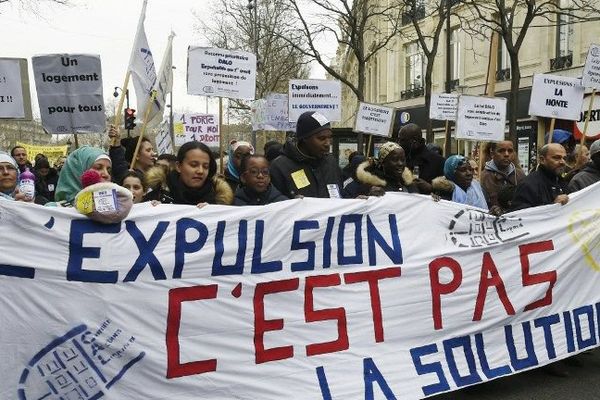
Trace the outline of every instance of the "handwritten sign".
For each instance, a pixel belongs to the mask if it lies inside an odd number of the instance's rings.
[[[430,119],[441,120],[456,121],[458,109],[458,94],[452,93],[432,93],[430,109],[429,115]]]
[[[290,122],[289,117],[288,94],[271,93],[264,99],[256,100],[252,106],[252,124],[253,130],[278,131],[295,131],[296,125],[296,121]]]
[[[322,114],[330,121],[341,121],[341,82],[333,80],[289,80],[289,122],[295,122],[302,113],[309,111],[316,111]]]
[[[506,98],[494,98],[479,96],[460,95],[458,99],[458,105],[456,129],[458,139],[463,139],[479,141],[503,141],[506,121]]]
[[[581,79],[547,74],[534,74],[533,85],[529,107],[529,115],[576,121],[579,119],[584,95],[584,88],[581,84]]]
[[[250,100],[255,99],[256,76],[256,56],[248,52],[227,50],[223,49],[189,46],[188,51],[188,69],[187,78],[188,94]]]
[[[354,131],[366,133],[378,136],[388,137],[390,135],[394,116],[394,109],[387,107],[371,104],[364,103],[360,102],[359,109],[356,118]]]
[[[42,124],[48,132],[57,134],[66,133],[91,133],[104,131],[106,121],[103,96],[101,64],[99,55],[71,54],[51,54],[53,55],[34,56],[32,60]]]
[[[207,114],[189,114],[176,114],[174,117],[174,123],[175,145],[180,146],[186,142],[193,141],[199,141],[209,146],[219,146],[219,123],[217,115]]]

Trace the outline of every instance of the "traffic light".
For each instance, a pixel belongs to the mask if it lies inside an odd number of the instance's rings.
[[[131,108],[126,108],[124,111],[124,126],[126,130],[132,130],[136,127],[135,120],[136,119],[135,112],[136,110]]]

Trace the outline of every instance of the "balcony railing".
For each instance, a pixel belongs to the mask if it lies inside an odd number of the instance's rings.
[[[568,55],[557,57],[553,59],[550,59],[550,70],[552,71],[569,68],[571,67],[573,62],[572,57],[572,53],[569,53]]]
[[[406,90],[402,91],[401,92],[401,100],[405,100],[420,97],[424,95],[424,89],[423,85],[418,87],[412,87]]]
[[[420,20],[425,18],[425,7],[423,6],[419,6],[409,11],[402,13],[402,20],[401,18],[402,25],[407,25],[411,23],[414,17],[415,20]]]
[[[511,79],[511,72],[510,68],[507,68],[499,70],[496,73],[496,81],[507,81]]]

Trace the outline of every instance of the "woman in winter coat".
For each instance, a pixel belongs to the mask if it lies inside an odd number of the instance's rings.
[[[387,192],[401,192],[418,193],[418,189],[415,183],[412,173],[406,166],[405,154],[403,148],[395,142],[386,142],[382,146],[376,159],[365,161],[358,166],[356,174],[359,183],[363,185],[362,193],[355,193],[357,194],[381,196]],[[365,193],[368,186],[368,193]]]
[[[436,178],[432,181],[433,192],[444,199],[459,203],[473,206],[488,210],[488,206],[482,189],[478,181],[473,179],[474,171],[467,158],[460,155],[452,155],[446,161],[444,167],[444,176]]]
[[[177,157],[177,166],[175,171],[169,172],[162,166],[156,166],[147,171],[145,177],[147,185],[150,190],[144,197],[144,201],[155,200],[165,203],[195,205],[206,204],[233,204],[233,193],[227,182],[216,174],[217,170],[216,161],[213,154],[205,144],[195,141],[185,143],[180,147]]]
[[[248,155],[241,160],[240,169],[240,187],[236,190],[234,204],[242,206],[247,205],[264,205],[280,201],[288,200],[288,198],[282,194],[271,184],[269,168],[269,163],[266,157],[258,155]]]

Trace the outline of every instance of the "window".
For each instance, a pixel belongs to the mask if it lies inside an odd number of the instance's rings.
[[[571,22],[571,18],[569,15],[561,14],[558,17],[557,35],[557,39],[556,56],[561,57],[567,56],[572,54],[573,42],[572,44],[573,34],[573,25]],[[561,6],[567,6],[566,1],[561,1]]]
[[[456,28],[451,30],[450,44],[451,68],[450,74],[452,80],[460,80],[461,70],[461,48],[459,38],[460,28]]]
[[[388,86],[391,90],[390,96],[395,100],[398,96],[398,92],[396,83],[398,82],[398,78],[396,60],[397,55],[395,51],[387,49],[387,67],[388,69],[387,74],[388,78],[387,82],[392,84]],[[395,42],[392,47],[395,48]]]
[[[419,43],[417,41],[405,44],[405,64],[406,68],[405,85],[406,89],[414,89],[423,87],[424,83],[424,55]]]

